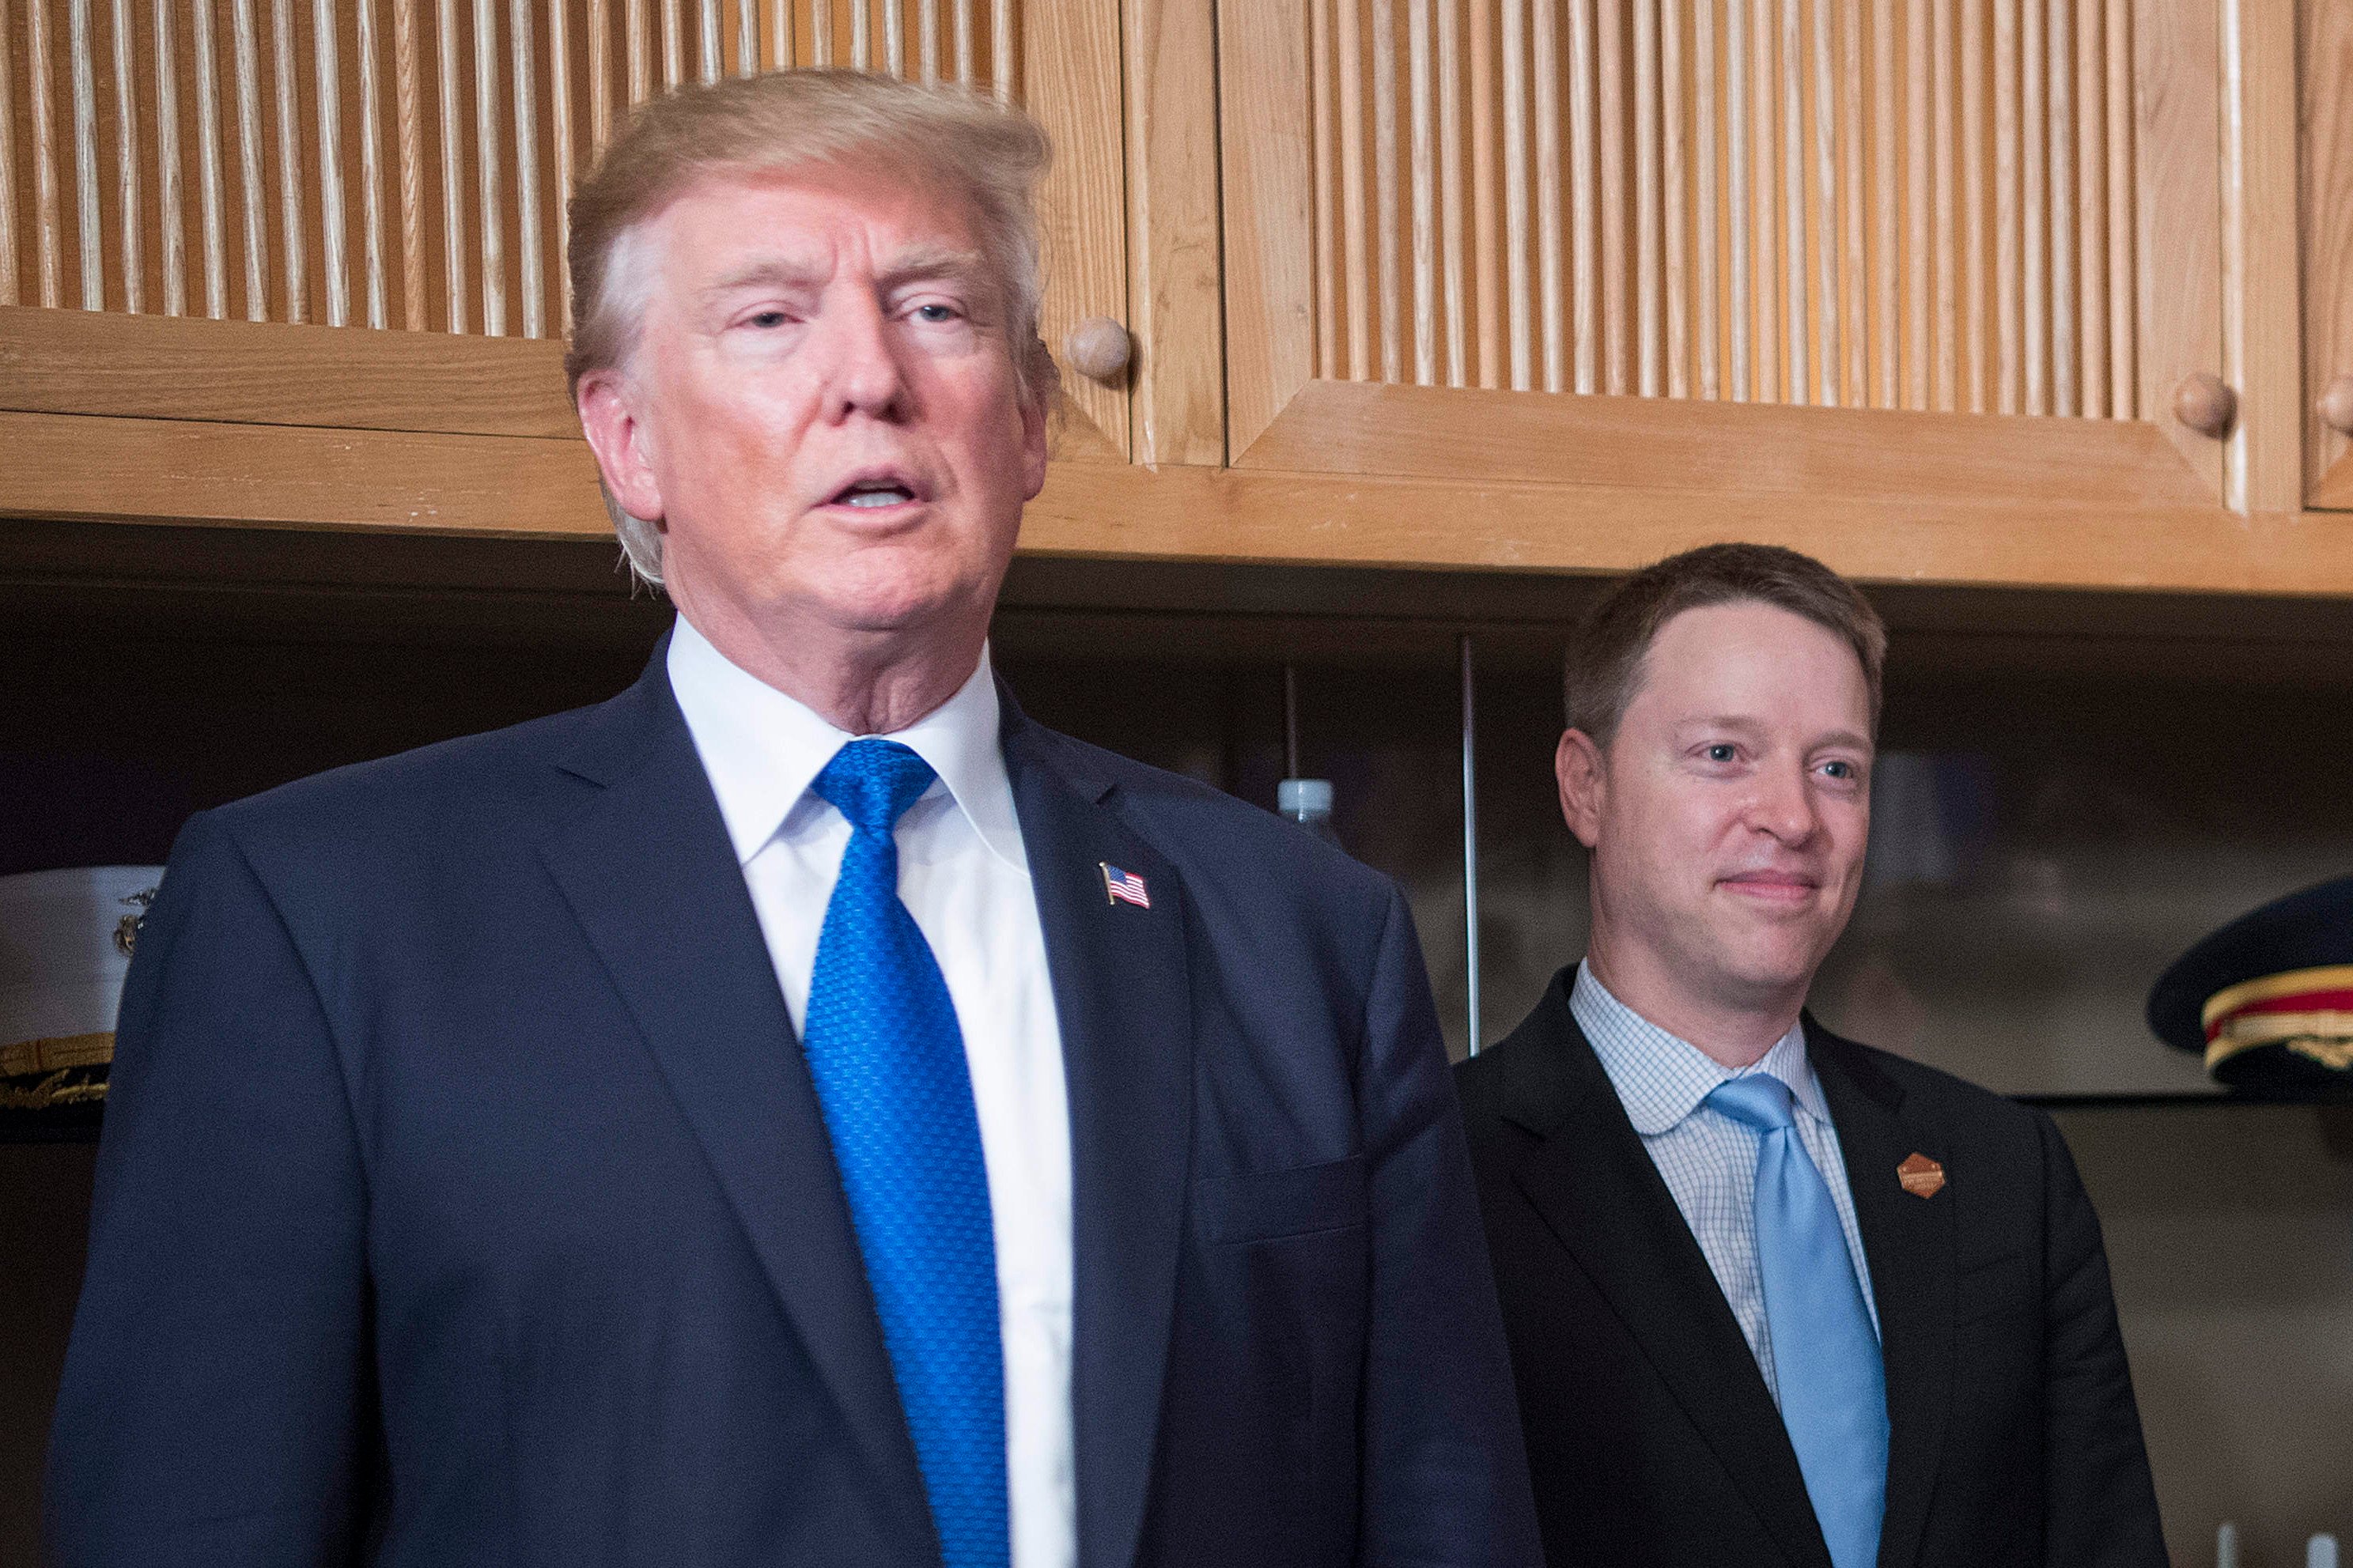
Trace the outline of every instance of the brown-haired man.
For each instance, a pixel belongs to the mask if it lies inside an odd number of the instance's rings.
[[[1884,629],[1861,595],[1817,562],[1780,548],[1721,544],[1668,559],[1633,576],[1598,605],[1573,643],[1556,774],[1566,820],[1590,851],[1591,944],[1512,1036],[1457,1071],[1514,1365],[1547,1559],[1554,1565],[1788,1565],[1791,1568],[2162,1568],[2166,1556],[2096,1219],[2051,1120],[1945,1075],[1830,1035],[1802,1012],[1810,979],[1852,913],[1863,863]]]

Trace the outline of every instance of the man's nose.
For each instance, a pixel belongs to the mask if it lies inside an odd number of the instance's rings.
[[[1804,767],[1792,766],[1764,769],[1757,777],[1746,815],[1752,829],[1770,835],[1786,845],[1797,846],[1811,838],[1820,823]]]
[[[838,421],[858,415],[892,420],[904,416],[909,388],[890,324],[879,302],[862,296],[832,302],[818,321],[818,335],[824,367],[828,418]]]

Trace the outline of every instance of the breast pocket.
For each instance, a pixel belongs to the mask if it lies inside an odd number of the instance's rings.
[[[1985,1320],[2011,1315],[2032,1315],[2041,1310],[2038,1254],[2030,1246],[1988,1259],[1963,1261],[1956,1279],[1956,1322],[1964,1327]]]
[[[1331,1162],[1273,1171],[1204,1176],[1198,1180],[1195,1207],[1205,1236],[1212,1243],[1236,1244],[1268,1241],[1363,1226],[1368,1215],[1365,1158],[1359,1155]]]

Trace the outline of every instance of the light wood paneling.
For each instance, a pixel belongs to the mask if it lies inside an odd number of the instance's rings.
[[[402,332],[342,331],[322,328],[0,306],[0,408],[20,411],[421,432],[464,433],[579,440],[579,426],[565,386],[560,343]]]
[[[1122,65],[1119,7],[1092,0],[1024,0],[1019,14],[1021,57],[1017,92],[1051,137],[1056,156],[1038,195],[1049,285],[1039,330],[1059,356],[1071,329],[1092,315],[1127,321],[1129,297],[1121,86]],[[1129,450],[1129,394],[1125,384],[1112,385],[1073,375],[1065,377],[1069,412],[1083,416],[1112,448],[1124,455]]]
[[[1268,0],[1223,47],[1227,101],[1291,92],[1285,141],[1247,153],[1260,165],[1305,141],[1307,167],[1284,180],[1320,195],[1303,205],[1311,284],[1271,308],[1310,301],[1312,369],[1236,398],[1278,405],[1306,379],[1626,393],[1860,407],[2159,420],[2182,374],[2220,371],[2215,0]],[[1428,88],[1439,156],[1421,157],[1381,119],[1395,72]],[[1236,300],[1231,342],[1243,377],[1264,354]],[[1428,247],[1425,211],[1470,214],[1468,232]],[[1393,260],[1415,257],[1414,309],[1400,324]],[[1236,422],[1233,447],[1246,453],[1256,418]],[[2211,440],[2199,461],[2221,481]],[[1388,194],[1417,193],[1403,216]],[[2205,275],[2178,280],[2176,257]]]
[[[1215,102],[1214,0],[1126,0],[1124,31],[1127,77],[1128,321],[1138,349],[1131,383],[1130,449],[1138,462],[1219,463],[1224,456],[1222,278],[1219,266],[1216,125],[1205,109]]]
[[[2297,97],[2281,89],[2296,76],[2297,27],[2293,7],[2272,0],[2224,0],[2224,379],[2238,393],[2238,419],[2225,447],[2225,502],[2239,510],[2294,511],[2305,496],[2302,445],[2307,416],[2301,361],[2298,274]]]
[[[187,420],[0,412],[0,440],[37,479],[6,499],[5,515],[338,529],[387,528],[418,531],[461,531],[489,537],[596,537],[611,531],[597,492],[595,461],[583,440],[353,430]]]
[[[1318,321],[1335,322],[1339,306],[1318,292],[1317,238],[1332,232],[1315,196],[1314,103],[1298,87],[1310,77],[1310,18],[1303,9],[1261,0],[1219,0],[1220,138],[1227,327],[1226,345],[1229,453],[1242,454],[1318,367]]]
[[[1876,499],[1787,495],[1743,501],[1734,530],[1719,508],[1694,504],[1693,493],[1655,487],[1558,487],[1364,476],[1337,487],[1324,474],[1186,468],[1151,473],[1127,466],[1058,464],[1024,518],[1024,553],[1113,561],[1145,559],[1553,573],[1624,573],[1726,536],[1796,548],[1862,582],[2312,595],[2353,593],[2353,532],[2329,513],[2259,516],[2222,527],[2211,504],[2126,512],[2112,507],[1990,506],[1944,494],[1905,508],[1902,528],[1890,528],[1887,504]]]
[[[2325,514],[2227,522],[2159,433],[2142,424],[2023,418],[1992,421],[1995,440],[1973,439],[1974,422],[1914,413],[1708,407],[1691,402],[1314,383],[1273,423],[1260,447],[1282,468],[1241,471],[1060,460],[1026,526],[1026,549],[1113,561],[1148,557],[1565,571],[1619,570],[1724,532],[1788,543],[1866,578],[2353,594],[2353,536]],[[12,487],[0,510],[26,516],[602,538],[592,467],[562,395],[556,343],[17,309],[0,312],[0,438],[11,455]],[[1060,456],[1114,457],[1084,423]]]
[[[2305,223],[2302,261],[2304,368],[2303,405],[2307,494],[2315,506],[2353,507],[2353,440],[2319,416],[2317,401],[2336,379],[2353,373],[2353,5],[2324,0],[2306,0],[2302,6],[2300,86],[2303,133],[2299,161]]]
[[[2313,488],[2309,501],[2311,507],[2335,511],[2353,509],[2353,454],[2340,458]]]
[[[2134,66],[2137,268],[2135,285],[2138,296],[2137,403],[2141,416],[2158,424],[2218,498],[2224,492],[2222,444],[2181,424],[2171,410],[2175,392],[2187,376],[2222,371],[2220,0],[2136,0],[2132,19]]]
[[[0,409],[36,413],[363,430],[523,437],[577,443],[580,433],[562,371],[563,346],[553,340],[338,331],[315,325],[228,322],[0,306]],[[1057,460],[1119,461],[1124,457],[1084,416],[1068,410],[1050,426],[1051,449]]]
[[[1253,447],[1253,460],[1263,468],[1478,479],[1491,476],[1563,486],[1641,486],[1692,494],[1839,496],[1908,505],[1947,495],[2029,506],[2107,506],[2123,511],[2208,504],[2211,501],[2158,431],[2138,422],[2064,420],[2016,416],[1962,422],[1912,412],[1868,410],[1814,411],[1759,405],[1710,407],[1682,400],[1617,396],[1559,399],[1545,395],[1317,381],[1303,389]]]
[[[1153,559],[1520,572],[1622,572],[1725,535],[1724,508],[1660,486],[1564,486],[1365,476],[1340,486],[1323,474],[1059,462],[1024,519],[1024,553],[1117,563]],[[597,540],[608,536],[588,452],[578,440],[343,430],[0,412],[0,441],[17,462],[0,515]],[[1907,506],[1896,529],[1881,498],[1762,493],[1740,502],[1739,536],[1798,548],[1862,581],[2320,595],[2353,594],[2353,533],[2329,514],[2256,516],[2220,528],[2212,505],[2125,510],[2111,505],[1989,504],[1939,493]]]
[[[1232,17],[1220,40],[1227,148],[1229,454],[1246,468],[1310,460],[1301,426],[1271,436],[1292,401],[1345,383],[1612,393],[1957,415],[2088,418],[2160,428],[2211,499],[2222,495],[2222,444],[2177,423],[2173,395],[2186,376],[2224,374],[2218,0],[1426,0],[1440,49],[1415,53],[1421,24],[1372,0],[1271,0]],[[1398,175],[1435,184],[1430,205],[1472,216],[1461,241],[1414,256],[1444,309],[1418,311],[1409,343],[1394,342],[1381,256],[1418,233],[1377,201],[1391,156],[1377,124],[1382,47],[1401,50],[1407,72],[1435,72],[1436,143],[1472,151]],[[1323,448],[1334,472],[1456,426],[1388,426],[1405,404],[1375,399],[1351,404],[1373,426]],[[1979,442],[1990,474],[2010,433],[1980,422],[1955,438]]]
[[[1128,317],[1120,16],[1084,0],[6,0],[0,25],[0,300],[105,310],[556,339],[565,332],[569,302],[563,205],[628,110],[668,85],[799,62],[839,63],[834,40],[881,17],[885,56],[903,74],[983,83],[1028,102],[1054,137],[1058,155],[1039,199],[1049,248],[1048,342],[1088,316]],[[1214,221],[1199,209],[1215,186],[1205,0],[1193,0],[1192,69],[1170,89],[1190,95],[1191,168],[1180,171],[1181,138],[1155,137],[1163,164],[1152,190],[1189,180],[1190,224],[1165,223],[1148,297],[1209,257],[1173,353],[1151,358],[1156,395],[1180,407],[1178,447],[1201,461],[1201,429],[1223,437],[1216,404]],[[1074,447],[1125,453],[1130,433],[1126,384],[1073,382],[1068,414],[1094,430]],[[1173,127],[1178,106],[1164,100],[1149,123]],[[202,257],[202,289],[187,277],[191,254]]]
[[[555,337],[564,330],[563,203],[624,113],[664,83],[810,59],[813,45],[872,0],[5,0],[0,14],[0,300],[121,311]],[[1013,90],[1017,31],[1071,6],[1048,0],[954,0],[951,6],[890,0],[881,6],[913,27],[906,73],[955,73]],[[1060,148],[1065,160],[1119,156],[1115,55],[1076,116]]]

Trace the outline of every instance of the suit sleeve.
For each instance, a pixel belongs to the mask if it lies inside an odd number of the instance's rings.
[[[1393,888],[1368,997],[1358,1094],[1366,1133],[1372,1233],[1370,1335],[1364,1388],[1364,1466],[1358,1562],[1366,1567],[1537,1568],[1542,1557],[1500,1315],[1458,1106],[1410,914]]]
[[[243,854],[213,820],[200,816],[182,834],[143,929],[125,989],[96,1183],[87,1269],[54,1420],[45,1517],[51,1559],[62,1568],[225,1563],[264,1568],[349,1559],[365,1385],[363,1179],[352,1112],[323,1010],[283,921]]]
[[[2044,1557],[2052,1568],[2161,1568],[2168,1562],[2097,1216],[2062,1135],[2046,1113],[2036,1112],[2045,1171],[2045,1461],[2047,1506]]]

